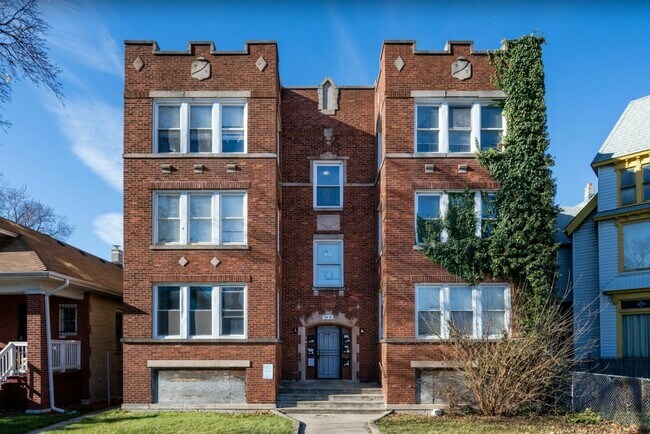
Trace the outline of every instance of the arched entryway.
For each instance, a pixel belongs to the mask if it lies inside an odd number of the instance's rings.
[[[358,360],[359,346],[357,342],[359,331],[356,318],[349,318],[341,313],[334,315],[329,312],[321,313],[316,311],[310,316],[300,318],[302,325],[299,329],[300,341],[299,347],[300,363],[299,369],[302,380],[313,379],[337,379],[358,381],[358,373],[359,367]]]

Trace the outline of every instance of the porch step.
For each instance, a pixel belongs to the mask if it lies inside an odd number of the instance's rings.
[[[385,408],[384,398],[381,387],[375,383],[361,383],[349,381],[309,380],[308,381],[294,382],[285,381],[280,383],[277,404],[278,409],[287,413],[381,413]]]
[[[340,401],[336,402],[330,401],[280,401],[276,404],[278,408],[314,409],[330,408],[345,409],[374,409],[379,411],[383,410],[385,406],[383,401]]]
[[[327,401],[331,402],[352,401],[383,402],[384,398],[382,394],[373,393],[371,394],[326,394],[328,393],[315,394],[312,392],[309,394],[282,393],[278,395],[278,401]]]
[[[386,410],[382,407],[381,409],[361,408],[341,408],[334,406],[329,407],[313,408],[280,408],[277,410],[288,415],[295,414],[375,414],[379,415]]]

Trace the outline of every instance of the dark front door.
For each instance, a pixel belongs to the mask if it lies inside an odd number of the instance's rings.
[[[21,303],[18,307],[18,341],[25,342],[27,341],[27,308],[26,303]]]
[[[340,328],[337,326],[323,326],[317,328],[317,355],[318,359],[317,368],[317,376],[321,379],[336,379],[340,378],[340,362],[341,358],[340,347]]]

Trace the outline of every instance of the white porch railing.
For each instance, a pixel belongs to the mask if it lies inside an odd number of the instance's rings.
[[[25,374],[27,369],[27,342],[9,342],[0,352],[0,382],[4,381],[11,375]]]
[[[56,372],[63,372],[71,370],[78,370],[81,366],[81,359],[80,355],[81,351],[81,342],[76,340],[52,340],[52,346],[51,350],[52,360],[52,369]]]

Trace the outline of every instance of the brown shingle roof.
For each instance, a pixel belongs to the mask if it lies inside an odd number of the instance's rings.
[[[6,219],[0,217],[0,272],[21,272],[50,271],[91,283],[116,292],[122,292],[122,271],[121,267],[48,236]],[[2,230],[17,234],[17,238],[7,234],[3,234]]]

